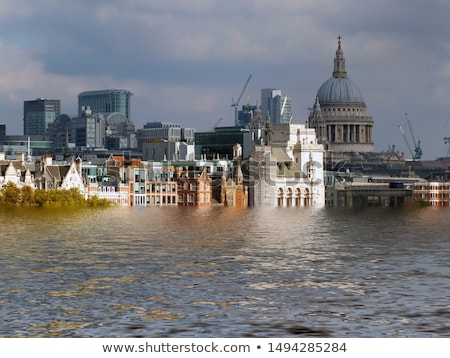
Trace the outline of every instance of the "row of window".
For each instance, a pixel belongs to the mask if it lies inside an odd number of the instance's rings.
[[[342,108],[342,111],[355,112],[362,112],[365,110],[358,108]],[[341,111],[341,108],[326,108],[322,110],[330,112],[333,111]]]
[[[189,190],[195,191],[197,187],[196,184],[196,183],[189,182],[185,182],[183,183],[179,182],[178,185],[178,189],[179,191],[184,190],[186,191]],[[210,184],[208,183],[199,183],[199,190],[202,191],[206,190],[206,191],[210,190]]]
[[[419,185],[421,186],[416,186],[415,185],[414,190],[431,191],[449,191],[450,189],[450,185],[429,185],[431,186]]]
[[[194,203],[195,201],[195,194],[188,194],[186,195],[182,194],[178,194],[178,202],[181,203]],[[208,194],[200,194],[199,197],[199,203],[210,203],[210,195]]]

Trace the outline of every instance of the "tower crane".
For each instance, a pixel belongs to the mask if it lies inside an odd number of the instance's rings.
[[[405,113],[405,117],[410,133],[413,145],[414,145],[414,152],[408,140],[402,127],[400,125],[399,128],[407,146],[411,154],[413,160],[416,160],[421,159],[422,155],[422,150],[420,144],[420,140],[416,139],[416,138],[413,131],[411,123],[407,117],[407,113]]]
[[[250,74],[237,100],[236,103],[232,97],[232,102],[231,107],[234,107],[235,109],[235,124],[237,127],[238,123],[238,109],[239,103],[241,99],[243,94],[245,91],[250,80],[252,76],[251,74]]]
[[[214,124],[213,129],[214,130],[215,130],[223,119],[223,117],[220,117],[218,121]]]

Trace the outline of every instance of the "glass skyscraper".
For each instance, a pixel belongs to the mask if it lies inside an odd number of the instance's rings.
[[[57,116],[59,116],[61,111],[60,100],[50,100],[42,98],[35,99],[37,100],[24,101],[24,115],[23,119],[24,123],[24,135],[39,135],[43,136],[46,135],[47,129],[49,124],[53,123]]]
[[[261,112],[265,121],[269,114],[271,124],[290,124],[292,120],[292,98],[282,95],[281,90],[273,89],[261,89]]]
[[[110,89],[106,90],[100,90],[83,92],[78,95],[78,116],[82,118],[82,107],[90,107],[93,114],[100,113],[109,113],[118,112],[124,115],[127,119],[131,120],[130,116],[131,98],[132,94],[130,91],[121,89]]]

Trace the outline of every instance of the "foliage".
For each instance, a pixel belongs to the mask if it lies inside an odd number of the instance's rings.
[[[10,182],[8,182],[1,191],[0,202],[3,205],[16,205],[21,204],[21,194],[20,190],[14,183]]]
[[[431,204],[423,199],[416,199],[415,202],[417,206],[422,207],[426,207],[431,206]]]
[[[10,182],[0,189],[0,205],[5,206],[41,206],[39,207],[49,206],[109,206],[114,204],[106,199],[101,199],[95,196],[86,200],[78,189],[61,189],[48,191],[42,190],[35,190],[29,186],[23,186],[22,188],[18,188],[14,183]]]

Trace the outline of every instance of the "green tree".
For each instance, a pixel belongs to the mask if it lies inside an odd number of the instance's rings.
[[[20,189],[21,199],[21,204],[23,205],[30,206],[35,204],[34,201],[35,192],[31,186],[25,185]]]
[[[2,188],[1,193],[1,203],[4,205],[16,205],[20,204],[21,200],[21,194],[20,190],[16,185],[16,184],[12,182],[9,182]]]
[[[41,190],[36,190],[34,193],[34,203],[39,206],[45,206],[49,201],[49,196],[47,191],[40,189]]]

